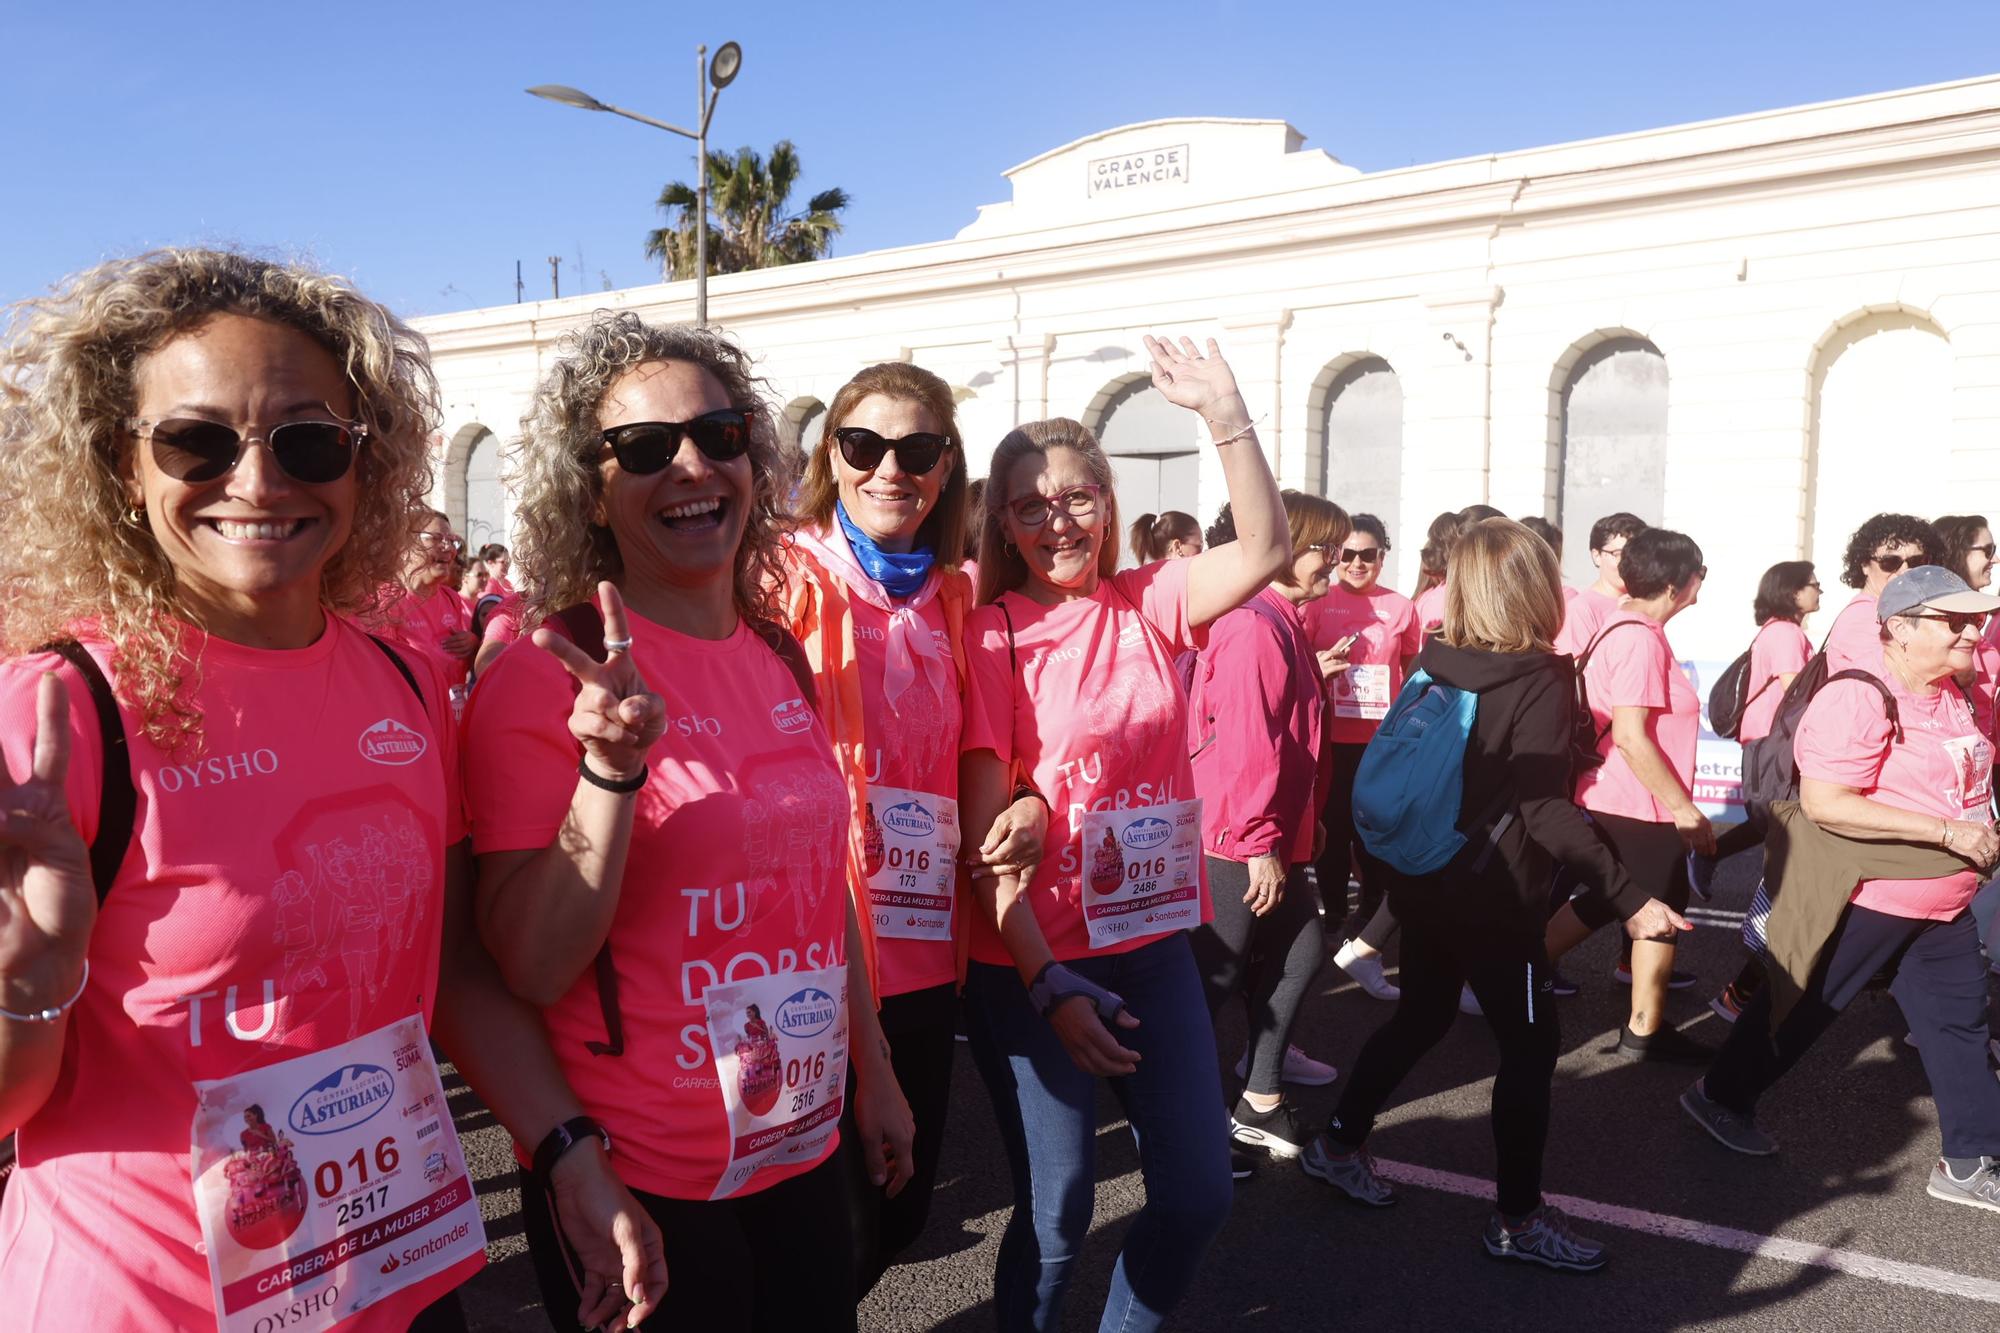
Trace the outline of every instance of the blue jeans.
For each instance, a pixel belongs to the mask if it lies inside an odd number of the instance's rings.
[[[1110,1081],[1138,1140],[1146,1199],[1123,1241],[1099,1329],[1123,1333],[1157,1329],[1193,1282],[1207,1248],[1226,1220],[1233,1193],[1228,1157],[1228,1133],[1210,1018],[1186,934],[1178,933],[1123,954],[1067,960],[1068,967],[1122,996],[1142,1026],[1112,1029],[1120,1042],[1141,1055],[1137,1072]],[[1093,1220],[1097,1077],[1079,1070],[1049,1024],[1035,1012],[1015,969],[972,962],[966,979],[965,1012],[971,1051],[991,1096],[1013,1178],[1015,1205],[1002,1238],[995,1276],[995,1308],[1001,1331],[1059,1328],[1062,1299]]]

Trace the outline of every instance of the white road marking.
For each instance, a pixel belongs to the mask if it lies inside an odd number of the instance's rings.
[[[1819,1267],[1857,1277],[2000,1306],[2000,1283],[1951,1271],[1780,1237],[1773,1237],[1698,1221],[1551,1193],[1544,1197],[1573,1218],[1803,1266]],[[1393,1182],[1488,1200],[1494,1197],[1494,1185],[1488,1180],[1406,1163],[1375,1160],[1376,1173]]]

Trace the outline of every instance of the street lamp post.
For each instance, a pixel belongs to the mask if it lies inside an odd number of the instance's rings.
[[[697,148],[697,230],[696,323],[703,328],[707,323],[707,173],[706,136],[720,91],[734,80],[741,68],[742,54],[739,44],[732,41],[723,44],[710,62],[705,44],[698,46],[697,129],[691,130],[603,102],[577,89],[562,85],[539,85],[525,90],[532,95],[585,110],[611,113],[695,140]]]

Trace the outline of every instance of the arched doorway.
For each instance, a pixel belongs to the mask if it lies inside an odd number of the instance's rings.
[[[1588,531],[1598,518],[1619,511],[1632,512],[1649,523],[1661,523],[1665,496],[1668,431],[1668,374],[1665,356],[1650,342],[1631,333],[1607,334],[1583,346],[1561,377],[1555,521],[1564,534],[1564,576],[1579,587],[1596,579],[1588,548]]]
[[[1939,488],[1951,475],[1952,357],[1950,344],[1939,329],[1921,314],[1898,310],[1867,314],[1841,325],[1820,345],[1813,368],[1813,404],[1802,547],[1830,588],[1838,577],[1846,543],[1862,521],[1877,512],[1934,513],[1947,506],[1948,492]]]
[[[475,421],[456,431],[447,450],[445,464],[445,510],[453,528],[472,550],[490,542],[506,543],[510,516],[508,500],[502,480],[501,440],[490,429]]]
[[[1322,372],[1315,423],[1318,437],[1308,456],[1307,489],[1332,499],[1350,513],[1370,513],[1379,517],[1391,534],[1392,548],[1381,577],[1385,586],[1399,583],[1402,542],[1398,538],[1403,458],[1403,393],[1399,377],[1388,361],[1378,356],[1365,355],[1337,361]]]
[[[1194,415],[1171,404],[1152,386],[1148,375],[1135,374],[1114,382],[1099,393],[1085,413],[1084,423],[1093,430],[1112,463],[1121,526],[1128,526],[1142,514],[1178,510],[1192,514],[1205,525],[1213,516],[1198,511],[1200,445]],[[1124,564],[1132,563],[1130,550],[1124,550]]]

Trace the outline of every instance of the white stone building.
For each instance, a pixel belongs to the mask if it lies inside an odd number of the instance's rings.
[[[1388,577],[1407,589],[1425,526],[1436,512],[1478,501],[1562,523],[1571,578],[1587,579],[1586,533],[1595,516],[1622,507],[1695,536],[1712,570],[1702,603],[1675,624],[1675,645],[1690,658],[1728,660],[1749,640],[1754,582],[1772,561],[1812,557],[1829,592],[1821,629],[1839,607],[1838,554],[1856,521],[1879,509],[2000,514],[2000,77],[1365,175],[1316,150],[1283,121],[1164,119],[1083,138],[1005,172],[1013,192],[949,240],[710,280],[711,316],[758,356],[793,428],[808,428],[841,383],[871,361],[910,358],[957,385],[975,472],[1014,422],[1070,414],[1097,429],[1118,460],[1122,510],[1184,508],[1207,520],[1221,500],[1220,476],[1188,417],[1149,390],[1141,334],[1164,330],[1218,338],[1235,366],[1282,481],[1384,516],[1399,548]],[[497,458],[562,333],[608,305],[664,322],[692,318],[692,283],[676,283],[425,318],[446,401],[442,502],[473,541],[494,539],[507,523]]]

